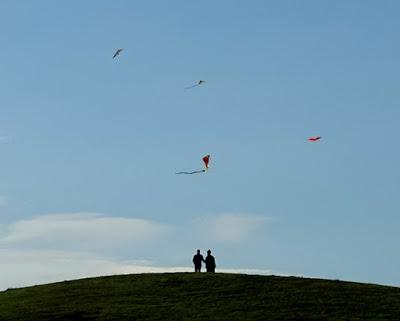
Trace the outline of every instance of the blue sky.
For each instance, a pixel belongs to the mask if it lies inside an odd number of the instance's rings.
[[[191,267],[191,257],[196,249],[213,249],[219,267],[233,271],[251,270],[268,273],[313,276],[398,285],[399,204],[400,154],[398,147],[400,112],[398,107],[399,63],[400,46],[397,40],[400,4],[395,1],[201,1],[73,1],[63,2],[10,0],[0,2],[0,34],[3,46],[0,52],[0,137],[1,165],[0,194],[0,250],[7,265],[2,272],[13,276],[0,281],[2,287],[105,273],[139,271],[151,268],[162,271]],[[212,156],[212,167],[206,175],[174,176],[175,171],[199,169],[203,154]],[[183,89],[201,79],[207,83],[188,92]],[[324,138],[316,144],[306,141],[313,134]],[[117,48],[125,49],[115,60],[111,58]],[[74,263],[63,271],[65,260]]]

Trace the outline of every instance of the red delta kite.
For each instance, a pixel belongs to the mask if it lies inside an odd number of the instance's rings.
[[[311,137],[307,139],[312,142],[316,142],[322,138],[321,136],[314,136],[316,137]]]
[[[209,165],[210,155],[207,155],[202,158],[202,159],[204,163],[206,169],[210,168],[209,167]]]
[[[203,173],[207,171],[209,167],[210,155],[207,155],[202,158],[205,168],[205,169],[194,171],[188,172],[184,171],[175,173],[178,174],[188,174],[188,175],[192,174]]]
[[[185,90],[190,89],[201,85],[206,82],[203,80],[199,80],[197,84],[184,88],[187,89]]]

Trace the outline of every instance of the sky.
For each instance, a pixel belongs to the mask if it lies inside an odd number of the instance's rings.
[[[197,249],[214,251],[218,271],[317,277],[399,286],[400,200],[399,100],[400,46],[398,40],[400,3],[396,1],[349,0],[343,1],[312,0],[194,1],[52,1],[2,0],[0,4],[0,89],[0,289],[98,275],[146,272],[192,271],[192,257]],[[195,175],[174,175],[178,171],[202,169],[201,157],[211,153],[211,166],[207,173]],[[306,138],[321,135],[321,141],[312,144]],[[200,81],[205,80],[204,84],[190,90],[183,89]],[[124,49],[116,59],[111,58],[118,47]]]

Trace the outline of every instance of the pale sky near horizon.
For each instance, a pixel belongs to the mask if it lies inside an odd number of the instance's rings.
[[[218,1],[52,1],[2,0],[0,4],[0,34],[2,41],[0,56],[0,169],[0,288],[86,276],[134,271],[167,271],[191,269],[191,259],[197,248],[214,250],[218,267],[228,270],[317,277],[399,285],[400,258],[398,254],[400,215],[399,89],[400,49],[397,34],[400,29],[400,3],[394,0]],[[211,168],[206,174],[185,176],[175,175],[176,171],[201,169],[201,157],[211,153]],[[207,81],[201,86],[184,91],[201,79]],[[322,141],[311,143],[306,138],[321,135]],[[111,57],[118,48],[125,49],[115,60]]]

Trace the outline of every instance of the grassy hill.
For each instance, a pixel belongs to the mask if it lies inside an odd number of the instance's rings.
[[[400,320],[400,288],[338,281],[289,277],[243,275],[235,274],[216,274],[173,273],[163,274],[125,275],[85,279],[4,291],[0,293],[0,320],[43,321],[72,320],[76,321],[91,320],[191,320],[296,320],[313,321],[329,320],[346,321],[358,320],[367,321]]]

